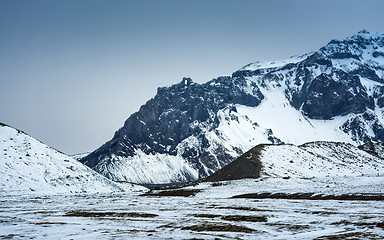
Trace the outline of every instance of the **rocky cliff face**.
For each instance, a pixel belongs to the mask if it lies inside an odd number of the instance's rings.
[[[159,183],[185,181],[208,176],[233,160],[238,156],[257,144],[264,143],[292,143],[299,144],[310,141],[320,140],[343,141],[359,144],[370,141],[384,141],[384,119],[383,115],[384,99],[384,35],[362,32],[344,40],[333,40],[324,47],[315,52],[281,61],[252,63],[235,72],[230,76],[217,78],[203,84],[194,83],[191,79],[185,78],[179,83],[169,87],[159,88],[155,97],[149,101],[127,119],[123,127],[117,131],[111,140],[80,161],[113,180],[119,180],[144,183]]]
[[[188,159],[188,163],[195,169],[199,170],[199,175],[206,176],[212,173],[212,169],[217,169],[222,165],[230,162],[234,158],[220,145],[213,145],[207,136],[207,132],[214,132],[220,123],[217,111],[228,108],[229,112],[236,111],[236,107],[230,107],[236,104],[252,107],[259,105],[263,97],[257,85],[247,79],[239,79],[235,81],[230,77],[220,77],[205,84],[194,83],[190,78],[184,78],[181,82],[170,87],[159,88],[155,97],[142,106],[139,111],[131,115],[126,121],[123,127],[116,132],[114,138],[97,150],[86,157],[82,161],[92,168],[98,169],[99,160],[109,161],[112,155],[124,158],[131,158],[136,155],[139,148],[144,158],[148,158],[144,155],[161,155],[180,156],[184,159]],[[230,150],[241,153],[240,149],[234,148]],[[216,161],[217,157],[224,160],[220,163]],[[189,179],[180,178],[175,181],[184,181]]]

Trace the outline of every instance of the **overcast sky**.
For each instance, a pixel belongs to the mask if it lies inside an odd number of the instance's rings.
[[[352,35],[363,29],[373,32],[384,33],[384,0],[343,1],[273,0],[258,1],[236,0],[138,0],[134,1],[84,0],[0,0],[0,121],[25,131],[40,140],[68,154],[92,151],[111,138],[116,130],[122,126],[125,120],[156,93],[157,87],[170,85],[179,82],[183,76],[191,77],[196,82],[202,83],[222,75],[228,75],[243,66],[253,61],[286,59],[293,55],[314,51],[328,43],[332,39],[341,39]]]

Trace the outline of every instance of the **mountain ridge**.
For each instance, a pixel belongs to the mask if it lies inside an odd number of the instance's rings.
[[[264,63],[251,63],[236,71],[230,76],[219,77],[202,84],[195,83],[189,78],[185,78],[180,82],[169,87],[158,88],[157,94],[126,120],[123,127],[119,129],[111,140],[81,160],[85,164],[111,179],[143,183],[159,183],[188,181],[209,176],[254,146],[261,143],[287,143],[300,144],[311,141],[339,141],[360,144],[371,141],[384,141],[384,35],[363,31],[351,37],[341,40],[333,40],[319,50],[287,60]],[[132,160],[145,169],[140,173],[134,172]],[[163,177],[156,178],[158,164],[162,164],[161,171]]]

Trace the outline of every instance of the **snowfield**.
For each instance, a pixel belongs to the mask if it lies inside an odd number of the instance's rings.
[[[137,194],[53,195],[48,196],[36,195],[1,195],[0,216],[0,237],[19,239],[192,239],[384,239],[383,218],[384,201],[301,200],[295,199],[250,199],[242,198],[236,199],[231,197],[239,194],[261,192],[291,193],[300,192],[315,192],[329,194],[369,192],[384,195],[384,177],[336,177],[307,179],[297,178],[286,179],[269,177],[269,178],[239,180],[216,183],[203,183],[182,189],[187,190],[199,191],[195,196],[185,197],[173,197],[141,196]]]

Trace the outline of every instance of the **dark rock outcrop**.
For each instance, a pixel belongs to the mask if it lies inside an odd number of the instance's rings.
[[[384,160],[384,143],[382,142],[368,142],[358,147],[359,149],[363,150],[376,157],[378,157]]]
[[[260,178],[260,171],[262,166],[259,158],[261,149],[266,145],[262,144],[253,148],[239,157],[210,176],[204,179],[204,181],[211,182],[219,181],[234,180],[248,178]]]

